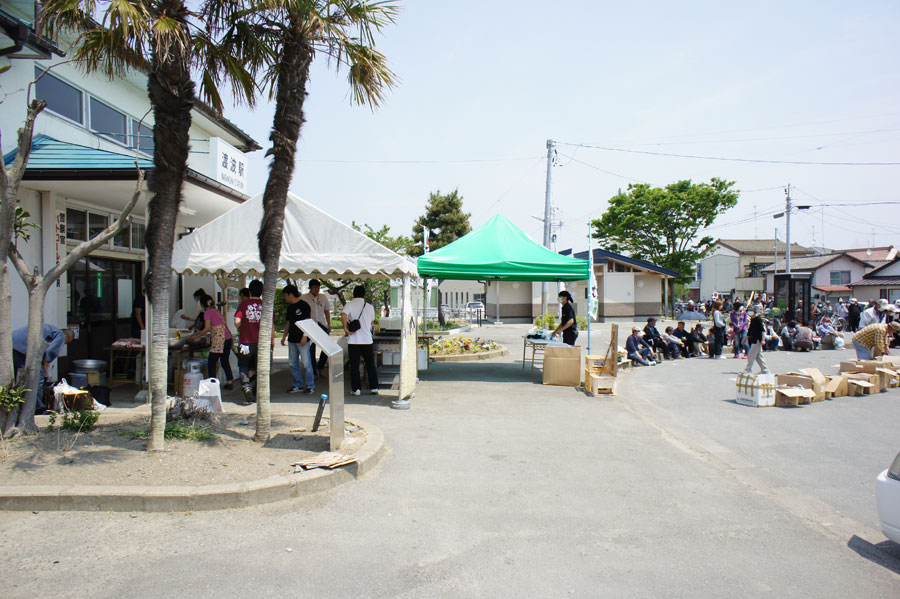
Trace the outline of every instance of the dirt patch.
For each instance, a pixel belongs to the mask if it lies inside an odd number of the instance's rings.
[[[165,452],[145,452],[145,441],[130,435],[129,431],[147,429],[147,418],[101,416],[100,421],[91,431],[78,434],[58,429],[24,437],[0,441],[0,480],[2,485],[87,485],[166,486],[220,484],[248,481],[293,473],[291,464],[329,449],[329,429],[327,418],[316,433],[312,433],[312,416],[272,416],[272,437],[265,445],[254,442],[255,419],[253,415],[222,414],[215,421],[199,423],[209,426],[215,438],[205,441],[181,440],[167,441]],[[365,430],[346,422],[346,435],[342,453],[353,454],[366,443]]]

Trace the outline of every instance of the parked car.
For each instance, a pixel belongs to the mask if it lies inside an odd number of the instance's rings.
[[[449,305],[443,304],[440,305],[440,310],[444,317],[445,318],[450,318],[452,315],[452,311]]]
[[[485,308],[483,302],[468,302],[466,306],[466,311],[468,316],[475,318],[477,318],[480,313],[483,316]]]
[[[885,536],[896,543],[900,544],[900,454],[898,454],[889,468],[880,473],[877,478],[876,489],[877,510],[881,527]]]

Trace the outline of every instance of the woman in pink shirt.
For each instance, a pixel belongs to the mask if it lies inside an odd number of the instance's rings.
[[[211,333],[208,367],[209,376],[215,378],[218,372],[218,365],[220,361],[228,382],[223,386],[227,390],[233,390],[233,375],[229,360],[233,341],[231,332],[227,326],[223,317],[215,307],[214,299],[208,294],[199,299],[204,310],[203,314],[204,322],[204,328],[187,339],[190,341],[196,339],[206,334]]]

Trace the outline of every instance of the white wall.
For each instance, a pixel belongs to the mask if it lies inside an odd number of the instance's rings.
[[[704,300],[712,298],[713,292],[728,293],[735,287],[735,280],[738,276],[739,264],[739,257],[721,247],[716,254],[701,260],[700,300]]]

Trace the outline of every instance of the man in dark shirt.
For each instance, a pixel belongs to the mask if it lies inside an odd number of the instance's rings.
[[[626,349],[628,358],[643,365],[648,366],[655,363],[655,354],[646,340],[641,337],[640,330],[634,326],[631,334],[626,341]]]
[[[141,339],[141,331],[146,330],[146,295],[145,293],[134,300],[131,318],[131,338]]]
[[[575,311],[573,305],[573,299],[571,295],[568,291],[561,291],[558,296],[561,303],[561,310],[560,325],[553,331],[553,335],[562,333],[563,342],[569,345],[574,345],[578,335],[577,328]]]
[[[696,355],[694,348],[690,340],[690,333],[685,328],[685,321],[679,321],[676,328],[671,335],[680,339],[683,345],[682,355],[686,357],[692,357]]]
[[[656,323],[656,318],[651,317],[647,319],[647,324],[644,328],[643,333],[644,333],[643,338],[654,351],[655,352],[663,352],[664,356],[666,351],[665,345],[661,339],[661,335],[655,325]]]
[[[289,284],[284,287],[282,293],[286,308],[286,324],[284,333],[281,340],[282,345],[288,345],[290,367],[293,379],[293,386],[288,389],[287,393],[298,393],[311,394],[314,389],[314,373],[310,351],[310,340],[294,323],[311,318],[311,309],[308,303],[301,299],[299,291],[295,285]]]

